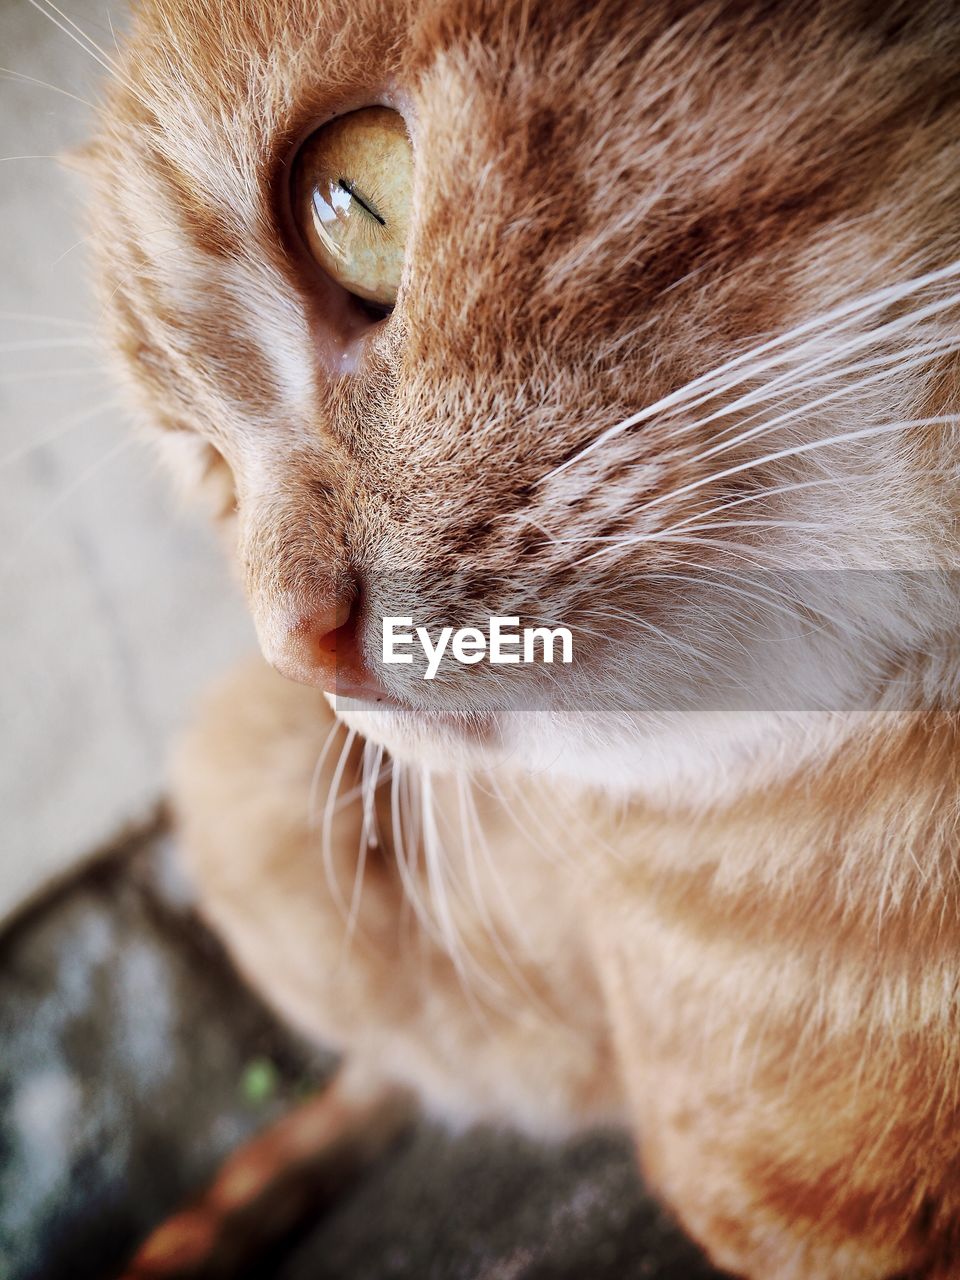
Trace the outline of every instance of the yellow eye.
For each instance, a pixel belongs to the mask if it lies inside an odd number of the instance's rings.
[[[297,156],[294,184],[294,210],[302,232],[313,257],[324,270],[346,290],[378,306],[391,307],[395,303],[402,270],[410,214],[413,174],[412,148],[401,115],[385,107],[370,107],[339,117],[315,132]]]

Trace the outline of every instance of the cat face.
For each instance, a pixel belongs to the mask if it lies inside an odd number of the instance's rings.
[[[959,24],[949,5],[762,3],[387,3],[285,0],[234,5],[148,0],[140,6],[91,154],[98,266],[113,348],[134,400],[186,482],[214,491],[232,540],[265,656],[288,676],[360,696],[339,708],[348,720],[399,754],[442,763],[511,757],[623,786],[695,757],[724,769],[795,720],[768,712],[828,709],[861,696],[884,665],[939,623],[956,626],[941,587],[888,572],[947,564],[956,355]],[[371,105],[386,108],[406,151],[408,211],[397,246],[399,286],[369,290],[317,250],[303,216],[303,155],[330,126]],[[446,665],[432,682],[420,666],[381,664],[381,618],[406,615],[430,629],[485,624],[492,614],[572,630],[576,655],[571,665]],[[850,589],[849,569],[883,570],[860,595]],[[351,195],[349,180],[332,176],[338,201]]]

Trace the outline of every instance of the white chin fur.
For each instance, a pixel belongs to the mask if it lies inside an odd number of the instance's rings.
[[[826,754],[850,725],[849,720],[824,713],[789,714],[769,712],[676,713],[603,720],[598,717],[563,717],[551,711],[510,713],[498,720],[495,731],[482,734],[452,722],[434,720],[392,708],[372,707],[328,695],[332,708],[343,722],[405,763],[439,772],[509,768],[623,797],[634,796],[657,806],[677,804],[697,806],[732,800],[746,789],[767,785],[805,760]]]

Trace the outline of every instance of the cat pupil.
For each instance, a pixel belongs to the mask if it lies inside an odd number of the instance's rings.
[[[385,219],[359,194],[355,188],[341,177],[338,181],[338,186],[345,192],[371,216],[382,226],[386,225]]]

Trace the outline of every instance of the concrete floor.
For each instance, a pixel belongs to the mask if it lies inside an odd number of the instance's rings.
[[[204,523],[180,513],[149,451],[136,440],[100,369],[96,341],[97,311],[87,289],[82,181],[59,164],[56,156],[88,135],[91,113],[84,103],[22,78],[33,77],[86,100],[96,96],[101,68],[25,0],[0,0],[0,201],[0,816],[0,921],[128,826],[147,820],[162,792],[165,749],[200,687],[254,639],[246,614]],[[101,0],[70,0],[69,14],[105,46],[112,41],[107,9]],[[113,22],[122,25],[123,7],[114,5]]]

